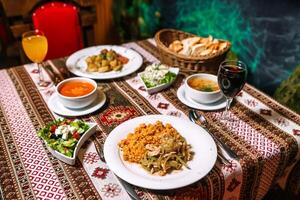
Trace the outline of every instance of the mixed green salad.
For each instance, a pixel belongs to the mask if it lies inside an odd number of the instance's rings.
[[[141,75],[141,78],[145,84],[147,88],[150,88],[155,87],[159,85],[169,83],[175,80],[176,76],[176,74],[168,70],[170,68],[165,65],[161,64],[153,64],[148,66],[147,66],[145,70]]]
[[[45,127],[38,131],[38,136],[44,140],[48,146],[57,151],[69,157],[72,157],[74,152],[75,147],[82,135],[90,128],[88,124],[81,120],[58,119],[46,125]]]

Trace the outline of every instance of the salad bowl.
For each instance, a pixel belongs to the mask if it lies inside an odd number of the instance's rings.
[[[144,72],[138,73],[138,76],[142,82],[144,87],[149,94],[153,94],[165,89],[172,85],[172,84],[176,79],[177,76],[179,72],[179,68],[169,67],[166,66],[161,64],[153,64],[149,66],[148,66]],[[166,71],[167,69],[167,73],[161,75],[161,71]],[[161,65],[163,69],[160,69]]]
[[[52,155],[61,161],[66,163],[70,165],[74,165],[76,160],[76,158],[81,147],[84,143],[91,135],[95,133],[97,126],[97,125],[98,124],[94,123],[85,122],[86,125],[88,125],[88,129],[83,132],[81,136],[78,140],[75,146],[74,150],[72,154],[66,155],[51,147],[52,144],[53,146],[53,142],[57,142],[54,140],[48,140],[41,136],[40,131],[39,132],[39,137],[41,137],[45,143],[47,148]],[[65,141],[68,142],[68,140]]]

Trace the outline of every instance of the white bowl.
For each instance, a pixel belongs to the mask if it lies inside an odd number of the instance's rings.
[[[88,78],[80,77],[74,77],[76,78],[71,78],[64,80],[57,85],[56,90],[58,97],[59,101],[66,107],[72,109],[80,109],[85,107],[93,103],[97,97],[97,83],[93,80]],[[61,86],[67,82],[71,82],[69,81],[82,81],[86,82],[91,83],[94,87],[93,91],[85,95],[76,97],[70,97],[60,94],[59,90]]]
[[[195,74],[188,77],[187,78],[185,81],[185,91],[186,95],[196,102],[202,104],[209,104],[217,101],[221,99],[223,95],[222,94],[220,90],[220,89],[216,91],[210,92],[200,91],[195,89],[190,86],[189,87],[188,81],[192,79],[197,77],[206,79],[214,81],[217,83],[217,76],[210,74],[202,73],[198,73],[200,74]]]
[[[161,84],[154,87],[148,88],[144,82],[142,78],[142,76],[144,72],[140,72],[142,73],[138,73],[138,75],[144,86],[146,90],[149,94],[153,94],[158,92],[162,90],[167,88],[167,87],[171,86],[173,82],[174,82],[176,78],[172,81],[168,83]],[[179,68],[175,68],[171,67],[170,66],[169,71],[173,73],[177,76],[179,72]]]
[[[61,161],[66,163],[70,165],[74,165],[76,160],[76,158],[81,147],[88,138],[96,131],[97,125],[96,123],[86,123],[88,124],[90,128],[83,134],[76,145],[75,150],[74,148],[73,156],[71,157],[69,157],[55,150],[48,146],[46,142],[45,141],[47,149],[51,152],[52,155]]]

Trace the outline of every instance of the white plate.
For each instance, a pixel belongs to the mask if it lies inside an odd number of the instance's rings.
[[[57,93],[55,93],[49,98],[48,105],[50,109],[51,110],[57,114],[64,116],[66,116],[73,117],[86,115],[91,113],[97,110],[103,106],[106,100],[106,97],[104,93],[98,89],[98,95],[95,101],[90,105],[86,107],[79,109],[71,109],[66,107],[59,101]]]
[[[100,46],[96,46],[83,49],[78,51],[74,53],[67,59],[66,64],[67,67],[69,71],[78,76],[86,77],[94,79],[109,79],[122,77],[130,74],[134,72],[140,68],[143,62],[143,60],[140,54],[133,50],[119,46],[107,45],[102,45]],[[99,72],[88,72],[86,71],[87,67],[85,60],[88,56],[95,55],[99,54],[102,49],[111,49],[115,51],[123,56],[127,57],[129,60],[129,62],[123,66],[121,71],[114,71],[101,73]]]
[[[207,132],[199,126],[189,121],[177,117],[164,115],[146,115],[148,116],[143,116],[132,119],[125,122],[116,127],[109,135],[106,140],[104,146],[104,153],[105,159],[110,169],[118,176],[124,180],[134,185],[146,188],[158,190],[165,190],[179,188],[193,183],[199,180],[207,174],[214,166],[217,156],[217,150],[215,142]],[[190,169],[183,167],[183,170],[174,171],[170,174],[163,176],[153,175],[143,169],[140,165],[127,162],[122,159],[121,152],[118,147],[118,143],[137,127],[140,123],[154,123],[159,120],[165,123],[170,123],[187,141],[192,146],[192,150],[195,154],[192,160],[187,163]]]
[[[77,155],[81,147],[88,138],[94,133],[95,133],[97,125],[96,123],[86,123],[88,124],[90,128],[85,132],[79,140],[77,144],[76,145],[73,155],[73,157],[69,157],[53,149],[46,144],[47,148],[51,153],[53,156],[62,161],[70,165],[74,165],[76,160]]]
[[[144,72],[140,72],[142,73],[138,73],[138,75],[144,86],[146,90],[149,94],[153,94],[158,92],[162,90],[167,88],[172,85],[172,83],[177,79],[175,78],[172,82],[159,85],[156,86],[151,88],[148,88],[145,84],[142,78],[143,77],[141,77]],[[170,67],[169,70],[171,72],[177,75],[176,76],[176,78],[179,72],[179,68],[176,68]]]
[[[177,91],[177,96],[180,101],[184,104],[192,108],[201,110],[205,110],[209,111],[221,109],[226,107],[226,100],[224,97],[216,102],[209,104],[201,104],[197,102],[196,102],[187,96],[186,97],[185,90],[184,92],[185,86],[183,85],[179,87]]]

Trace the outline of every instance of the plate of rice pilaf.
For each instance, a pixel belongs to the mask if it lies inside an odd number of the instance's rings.
[[[124,180],[134,185],[146,188],[164,190],[179,188],[193,183],[204,177],[214,166],[217,156],[216,144],[209,134],[203,129],[197,125],[187,120],[176,117],[163,115],[148,115],[135,118],[127,121],[119,125],[110,133],[105,142],[104,147],[104,155],[109,168],[118,176]]]

